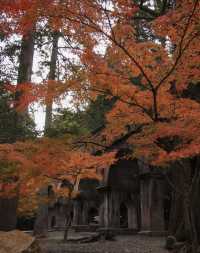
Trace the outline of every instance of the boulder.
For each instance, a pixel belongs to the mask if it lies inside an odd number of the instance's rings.
[[[21,231],[17,230],[15,230],[8,232],[4,232],[0,231],[0,253],[41,253],[41,251],[37,242],[35,238]]]
[[[166,249],[170,250],[174,249],[174,246],[177,242],[176,238],[173,236],[171,235],[167,237],[166,240],[166,246],[165,244]]]

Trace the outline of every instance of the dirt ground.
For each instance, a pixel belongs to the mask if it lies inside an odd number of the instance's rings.
[[[116,236],[115,241],[101,241],[90,243],[85,243],[83,244],[75,242],[71,243],[62,243],[62,235],[60,231],[55,233],[51,233],[47,239],[41,239],[40,244],[42,249],[42,253],[168,253],[168,251],[164,249],[165,239],[164,237],[153,237],[138,235],[126,235]],[[75,233],[71,232],[69,237],[69,239],[80,238],[89,233]]]

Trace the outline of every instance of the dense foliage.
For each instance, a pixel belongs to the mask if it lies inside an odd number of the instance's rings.
[[[19,122],[17,118],[18,118],[18,114],[14,108],[13,109],[12,103],[13,99],[11,94],[6,89],[4,84],[2,82],[0,89],[0,122],[1,120],[0,129],[0,143],[12,143],[16,141],[17,140],[23,140],[36,137],[35,125],[33,121],[29,116],[25,115],[20,119],[24,118],[25,124],[23,124],[23,120]]]

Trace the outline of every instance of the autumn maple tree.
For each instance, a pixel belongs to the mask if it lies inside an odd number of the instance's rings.
[[[77,86],[90,92],[90,96],[96,98],[97,94],[101,94],[116,98],[116,102],[112,109],[107,115],[107,125],[102,133],[104,145],[109,145],[113,140],[126,133],[129,128],[136,128],[128,141],[133,147],[133,156],[143,160],[155,166],[163,166],[170,165],[175,167],[173,171],[179,172],[182,183],[178,185],[174,182],[170,182],[176,196],[181,192],[183,215],[182,225],[176,223],[177,227],[172,229],[172,233],[177,234],[177,229],[180,225],[185,232],[186,239],[192,242],[192,252],[196,252],[199,241],[199,223],[196,211],[199,207],[197,196],[199,184],[199,118],[200,106],[197,99],[192,99],[189,94],[192,86],[198,85],[199,79],[199,67],[197,63],[199,59],[199,1],[176,1],[176,7],[158,16],[146,24],[147,38],[142,42],[138,36],[138,28],[134,23],[138,13],[144,5],[133,5],[133,1],[114,1],[112,9],[103,8],[105,27],[100,25],[88,17],[89,26],[110,42],[104,58],[93,50],[86,48],[81,58],[86,68],[85,74],[90,85],[77,82]],[[192,167],[188,159],[193,161]],[[184,175],[182,179],[180,174]]]

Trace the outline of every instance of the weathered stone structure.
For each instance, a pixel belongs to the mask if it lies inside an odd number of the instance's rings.
[[[109,168],[105,168],[102,173],[103,179],[100,183],[96,180],[88,179],[81,179],[79,186],[79,194],[72,202],[72,207],[70,213],[72,220],[71,225],[78,230],[81,229],[85,230],[93,228],[91,225],[98,226],[103,229],[109,229],[121,233],[144,233],[154,235],[164,234],[168,227],[170,206],[170,188],[162,171],[157,168],[154,168],[143,162],[136,159],[127,158],[130,151],[125,144],[122,148],[118,149],[118,161]],[[55,201],[48,205],[48,229],[57,228],[65,228],[66,214],[68,211],[67,200],[62,198]],[[61,187],[69,186],[65,181]],[[46,219],[44,214],[42,220]],[[49,189],[48,195],[51,194]]]
[[[119,160],[118,163],[112,166],[104,171],[104,179],[101,186],[98,188],[103,196],[103,201],[101,205],[100,212],[100,226],[106,227],[119,228],[127,228],[135,230],[138,230],[140,226],[139,220],[139,209],[138,211],[139,203],[139,190],[138,175],[139,171],[135,159],[134,161],[128,160]]]
[[[75,226],[82,225],[87,225],[96,223],[98,221],[96,219],[99,214],[100,199],[100,195],[97,190],[97,185],[98,187],[99,183],[97,180],[87,179],[82,179],[80,182],[79,186],[79,190],[80,194],[74,199],[73,204],[73,220],[72,224]]]
[[[49,186],[48,193],[49,198],[50,198],[53,200],[49,202],[48,207],[48,229],[64,229],[66,221],[67,212],[69,211],[70,213],[71,217],[73,214],[74,213],[70,210],[69,209],[69,203],[68,199],[63,197],[55,198],[54,193],[51,187],[52,186]],[[69,181],[65,180],[63,180],[61,184],[60,182],[58,183],[57,181],[57,187],[62,188],[69,187],[71,188],[72,186]]]
[[[48,229],[63,229],[65,225],[66,215],[67,208],[67,204],[64,199],[59,199],[61,200],[58,200],[54,203],[49,205],[48,208]]]
[[[79,194],[72,202],[73,207],[70,211],[70,213],[72,220],[71,225],[76,226],[87,226],[92,223],[94,224],[96,222],[95,219],[98,215],[98,213],[100,202],[100,195],[96,189],[99,184],[98,180],[86,179],[81,179],[79,186]],[[64,198],[59,198],[54,201],[50,202],[46,207],[48,208],[48,229],[62,229],[65,227],[66,219],[66,214],[69,210],[68,200]],[[70,187],[69,182],[63,182],[60,187]],[[53,193],[49,187],[48,194],[50,198]]]
[[[164,232],[166,228],[165,223],[166,223],[165,210],[165,189],[166,183],[163,176],[160,172],[158,168],[153,168],[140,161],[138,162],[140,174],[139,176],[140,188],[140,200],[141,224],[140,231],[148,231],[154,234],[160,234]]]
[[[124,229],[128,231],[152,234],[163,234],[167,227],[168,222],[166,200],[166,182],[162,174],[158,169],[152,168],[146,164],[140,161],[119,159],[119,161],[104,172],[104,179],[101,186],[98,188],[103,196],[103,201],[100,208],[100,226],[107,228],[120,230]]]

